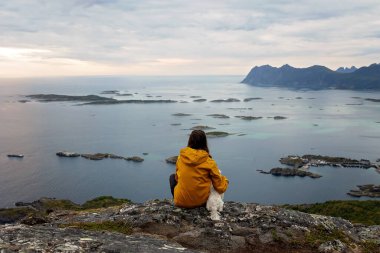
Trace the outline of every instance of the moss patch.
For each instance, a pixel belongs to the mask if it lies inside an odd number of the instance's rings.
[[[330,216],[340,217],[348,220],[354,223],[361,223],[367,225],[380,225],[380,201],[373,200],[363,201],[354,201],[328,201],[324,203],[309,204],[297,205],[284,205],[283,208],[291,209],[303,212],[323,215]]]
[[[363,249],[363,253],[380,253],[380,245],[374,241],[365,241],[367,242],[363,242],[361,245]]]
[[[26,207],[22,207],[18,208],[14,208],[4,209],[0,209],[0,224],[12,223],[16,221],[20,220],[30,215],[32,215],[36,213],[36,211],[30,208]]]
[[[80,229],[96,231],[104,231],[117,232],[125,234],[131,234],[132,232],[132,227],[128,224],[122,221],[105,221],[101,222],[91,222],[75,223],[61,224],[60,226],[61,228],[68,227],[76,228]]]
[[[305,239],[306,243],[311,246],[316,247],[323,243],[334,240],[339,240],[344,243],[349,244],[349,241],[344,233],[340,230],[339,229],[327,230],[322,226],[321,225],[314,229],[312,230],[306,234]]]
[[[40,210],[45,211],[48,213],[52,211],[59,210],[78,210],[81,208],[80,205],[76,204],[73,202],[69,200],[53,199],[42,199],[39,204],[41,206],[35,206]]]
[[[95,198],[84,203],[81,207],[83,209],[87,209],[104,208],[112,206],[117,206],[121,205],[125,203],[130,203],[132,202],[128,199],[123,199],[115,198],[111,196],[101,196],[96,198]]]

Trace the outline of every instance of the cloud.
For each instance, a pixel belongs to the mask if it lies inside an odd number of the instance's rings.
[[[14,0],[0,2],[0,49],[1,76],[9,75],[26,76],[35,74],[37,68],[41,74],[63,75],[80,74],[127,74],[150,75],[191,74],[244,74],[254,65],[269,64],[277,66],[286,63],[301,67],[316,64],[326,65],[332,68],[355,65],[360,66],[379,61],[380,27],[380,4],[377,0],[347,1],[329,0],[314,1],[308,0],[284,0],[268,1],[250,0],[208,1],[175,1],[133,0],[129,1],[107,0],[73,0],[59,1],[37,0]],[[49,72],[42,70],[49,65],[56,67]],[[19,64],[26,68],[14,70]],[[13,52],[15,57],[10,57],[9,52]],[[82,72],[77,70],[79,64]]]

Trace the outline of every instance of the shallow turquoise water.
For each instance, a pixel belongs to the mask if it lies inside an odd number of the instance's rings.
[[[149,199],[170,197],[168,186],[168,175],[174,171],[174,166],[165,163],[165,158],[177,154],[180,148],[185,147],[191,126],[204,125],[235,134],[224,138],[209,139],[210,150],[222,171],[230,180],[231,184],[225,196],[226,200],[266,203],[306,203],[336,199],[350,199],[346,192],[359,184],[380,183],[380,174],[373,170],[324,168],[311,168],[324,176],[320,179],[300,178],[282,178],[257,173],[257,168],[266,170],[280,165],[278,161],[280,157],[292,154],[317,154],[375,160],[380,157],[380,114],[380,104],[354,98],[380,98],[380,93],[330,90],[320,91],[297,91],[275,88],[258,88],[239,83],[241,76],[205,77],[107,77],[65,78],[22,80],[0,80],[0,206],[11,206],[16,201],[31,201],[43,196],[66,198],[81,202],[99,195],[110,195],[129,198],[140,203]],[[131,97],[119,97],[123,99],[172,99],[189,103],[161,104],[135,104],[76,106],[77,103],[59,102],[49,103],[31,102],[26,104],[17,102],[25,94],[46,93],[77,95],[98,94],[102,91],[115,89],[135,95]],[[140,164],[117,160],[90,161],[80,158],[71,159],[59,158],[54,153],[65,150],[83,153],[108,152],[124,156],[139,155],[146,160]],[[247,102],[219,103],[208,102],[214,99],[225,99],[233,97],[242,100],[249,97],[260,97],[263,99]],[[262,116],[261,120],[247,121],[236,118],[241,115]],[[21,160],[7,158],[7,153],[22,153],[26,156]],[[220,113],[228,115],[230,119],[215,119],[206,115]],[[209,101],[197,104],[190,96],[201,96]],[[176,117],[171,114],[180,113],[193,114],[187,117]],[[275,120],[269,117],[286,116],[286,120]],[[143,151],[150,154],[143,157]],[[346,105],[360,103],[363,105]]]

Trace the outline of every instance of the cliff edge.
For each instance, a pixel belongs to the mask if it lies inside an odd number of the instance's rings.
[[[18,218],[7,224],[0,225],[0,252],[7,252],[306,252],[380,252],[380,225],[371,226],[355,225],[345,219],[304,213],[275,206],[270,206],[248,203],[226,202],[224,206],[224,210],[221,214],[222,220],[217,222],[209,219],[209,213],[205,208],[183,209],[173,206],[172,200],[159,200],[149,201],[142,204],[128,203],[109,207],[84,209],[76,208],[52,208],[51,204],[47,207],[43,203],[51,203],[52,199],[43,199],[27,204],[22,204],[23,208],[28,208],[34,211],[26,215]]]

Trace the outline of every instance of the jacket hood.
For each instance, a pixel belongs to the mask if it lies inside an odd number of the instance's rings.
[[[180,158],[185,164],[198,165],[203,163],[206,162],[209,156],[209,155],[206,151],[202,150],[193,149],[189,147],[187,147],[180,150]]]

